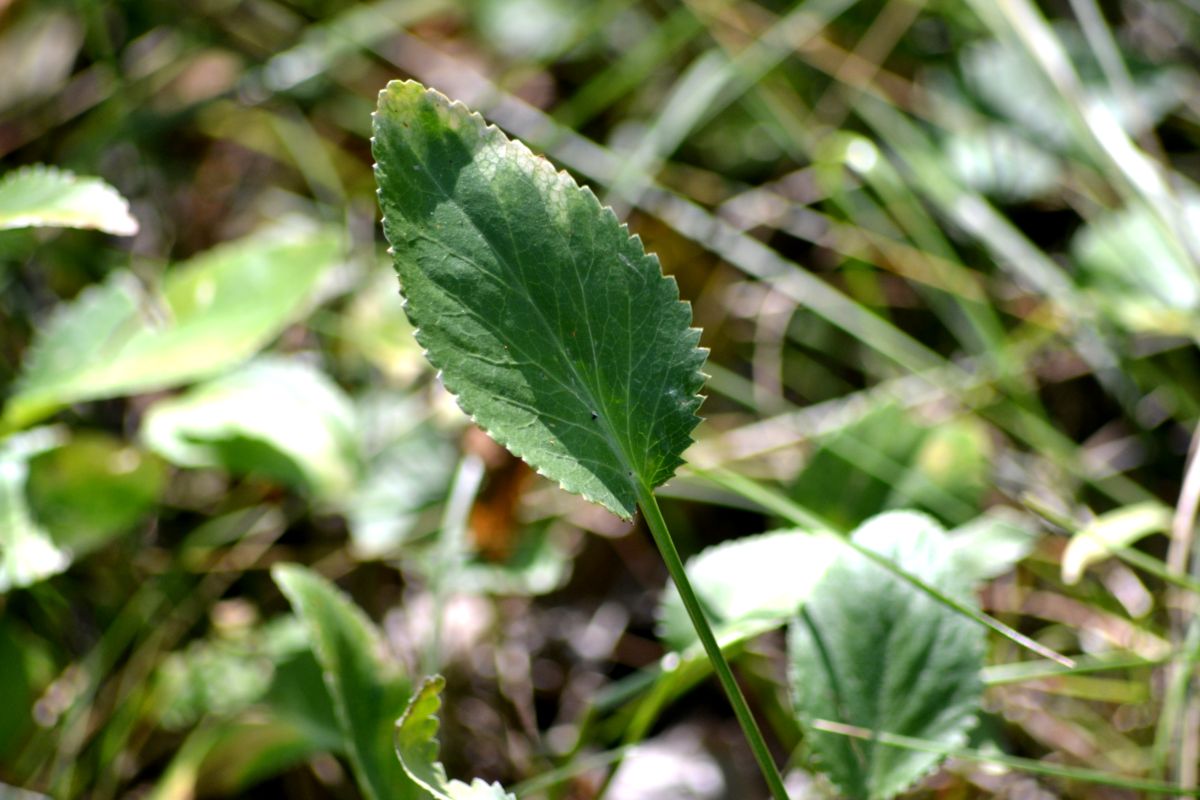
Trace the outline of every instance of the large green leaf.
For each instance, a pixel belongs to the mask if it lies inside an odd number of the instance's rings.
[[[515,796],[506,792],[498,783],[488,784],[477,778],[469,785],[457,780],[448,780],[445,769],[438,759],[440,748],[437,737],[440,725],[437,714],[441,707],[441,693],[446,682],[441,675],[426,678],[400,719],[395,723],[394,738],[396,754],[404,769],[411,778],[440,800],[515,800]]]
[[[704,351],[698,349],[699,331],[690,327],[690,307],[679,301],[675,280],[663,277],[658,262],[591,193],[462,106],[413,82],[392,82],[381,94],[374,122],[374,150],[385,232],[392,246],[408,316],[417,329],[416,336],[464,411],[501,443],[545,475],[624,518],[633,516],[639,484],[651,489],[672,477],[696,423]]]
[[[708,548],[689,560],[687,572],[711,622],[724,638],[735,631],[752,633],[781,626],[792,618],[844,546],[832,539],[792,530],[771,532],[730,541]],[[671,584],[664,592],[659,611],[659,636],[673,649],[682,650],[699,641],[677,590]]]
[[[264,234],[215,248],[167,274],[160,292],[151,292],[126,273],[115,273],[103,284],[89,289],[63,308],[38,332],[14,392],[5,409],[4,422],[15,428],[26,425],[66,404],[162,389],[211,375],[247,359],[274,338],[300,313],[325,270],[333,264],[341,248],[338,236],[330,231],[314,234]]]
[[[824,720],[864,729],[918,738],[944,745],[961,746],[974,722],[982,691],[980,676],[984,651],[984,629],[856,552],[848,550],[831,566],[791,626],[789,642],[790,676],[797,714],[817,764],[845,796],[856,798],[888,798],[904,790],[939,762],[939,754],[891,747],[872,741],[859,741],[815,729],[814,722]],[[961,577],[946,536],[933,520],[913,512],[894,512],[875,517],[852,534],[855,542],[874,551],[947,594],[972,603],[966,580]]]
[[[132,235],[138,232],[138,222],[131,216],[127,201],[112,187],[98,178],[76,176],[71,172],[35,164],[7,173],[0,181],[0,229],[36,226],[92,228],[118,235]]]
[[[331,379],[314,367],[298,359],[263,357],[232,373],[192,388],[186,394],[155,403],[145,417],[141,436],[153,450],[174,463],[189,467],[222,467],[236,473],[257,473],[306,490],[325,500],[341,499],[353,488],[359,472],[355,410],[349,398]]]
[[[282,564],[272,568],[272,576],[308,629],[310,644],[319,663],[341,727],[346,750],[363,794],[370,800],[402,800],[422,797],[422,791],[408,778],[391,749],[392,726],[404,710],[410,684],[396,669],[395,664],[383,658],[383,642],[379,632],[358,607],[323,578],[298,565]]]

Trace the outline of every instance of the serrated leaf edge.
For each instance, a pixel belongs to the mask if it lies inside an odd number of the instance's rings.
[[[630,234],[627,223],[621,222],[612,208],[601,203],[589,186],[579,184],[566,170],[555,168],[546,157],[533,153],[521,140],[511,138],[495,125],[486,121],[480,113],[432,88],[412,80],[397,80],[389,82],[378,94],[380,101],[391,92],[394,86],[414,86],[435,100],[465,117],[483,137],[496,137],[506,150],[516,150],[520,159],[532,163],[534,169],[549,171],[557,181],[566,182],[570,188],[582,192],[597,211],[617,223],[618,229],[634,242],[646,257],[652,259],[660,277],[673,287],[677,303],[688,309],[688,317],[692,318],[691,303],[680,298],[676,278],[663,273],[657,254],[646,251],[639,234]],[[437,371],[438,378],[463,412],[480,429],[535,470],[537,474],[557,483],[560,488],[605,508],[623,520],[630,521],[634,516],[611,506],[581,487],[569,486],[565,480],[554,478],[505,437],[492,430],[477,418],[474,411],[466,406],[461,395],[445,377],[442,367],[425,346],[419,325],[408,310],[409,299],[401,284],[402,307],[414,328],[414,337],[422,348],[422,354]],[[709,376],[698,366],[692,377],[695,387],[690,396],[690,413],[694,421],[692,431],[704,419],[697,414],[706,397],[699,393]],[[674,458],[670,468],[671,478],[684,461],[682,454],[695,440],[689,431],[686,444]],[[699,365],[704,365],[710,349],[696,345],[694,351],[701,355]],[[699,341],[702,329],[689,325],[684,332]],[[373,168],[378,184],[379,164],[375,161]],[[620,457],[626,462],[623,448],[617,447]],[[387,251],[389,256],[395,256],[390,244]],[[376,195],[382,197],[382,188],[377,188]],[[373,121],[378,116],[378,109],[372,113]],[[634,481],[641,477],[633,472]],[[370,139],[373,147],[375,139],[374,134]],[[626,471],[632,472],[625,462]]]

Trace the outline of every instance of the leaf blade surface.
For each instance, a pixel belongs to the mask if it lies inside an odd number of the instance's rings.
[[[405,771],[412,780],[439,800],[515,800],[515,796],[507,792],[497,783],[490,784],[475,778],[470,784],[448,779],[444,766],[440,761],[440,745],[438,739],[440,723],[437,715],[442,706],[441,694],[446,681],[440,674],[426,678],[413,696],[405,712],[396,722],[393,739],[397,758]]]
[[[378,630],[352,601],[326,580],[310,570],[295,564],[277,564],[271,570],[272,577],[308,629],[312,650],[320,666],[344,739],[345,747],[361,790],[368,800],[416,800],[424,795],[405,773],[392,754],[389,739],[390,727],[403,710],[410,684],[393,665],[381,658],[382,638]]]
[[[843,796],[854,798],[889,798],[905,790],[940,762],[939,754],[894,748],[875,741],[856,741],[820,730],[814,723],[823,720],[868,730],[917,738],[960,747],[973,724],[981,697],[984,630],[857,553],[847,550],[829,569],[791,627],[789,638],[790,677],[797,715],[819,767],[830,776]],[[912,512],[892,512],[874,517],[852,535],[857,544],[875,551],[943,591],[965,598],[970,595],[943,530],[932,519]]]
[[[78,176],[68,171],[42,165],[33,165],[8,172],[0,181],[0,229],[27,227],[54,227],[91,228],[115,235],[130,236],[138,232],[138,221],[131,215],[128,202],[111,186],[99,178]]]
[[[462,106],[413,82],[393,82],[381,93],[373,143],[385,232],[392,247],[407,313],[428,356],[465,412],[507,448],[568,489],[628,519],[636,508],[636,485],[658,486],[674,473],[696,423],[703,356],[687,303],[680,303],[676,284],[594,195]]]

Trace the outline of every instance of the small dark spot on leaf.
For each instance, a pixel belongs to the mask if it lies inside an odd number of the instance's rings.
[[[592,410],[590,415],[592,420],[594,421],[598,419],[598,413]]]

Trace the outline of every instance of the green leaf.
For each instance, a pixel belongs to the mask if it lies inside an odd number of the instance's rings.
[[[0,441],[0,593],[27,586],[64,571],[70,564],[70,554],[56,545],[49,533],[34,517],[27,501],[26,490],[30,458],[59,446],[65,439],[65,430],[45,427],[25,432]]]
[[[968,187],[980,193],[992,196],[1003,202],[1013,203],[1028,201],[1060,186],[1062,167],[1054,156],[1046,152],[1010,127],[997,124],[968,129],[950,134],[944,143],[943,150],[951,171]]]
[[[1035,547],[1039,535],[1017,515],[1006,513],[1004,509],[996,509],[952,530],[949,536],[952,557],[955,561],[962,577],[974,583],[982,583],[1004,574],[1029,554]]]
[[[441,675],[427,677],[413,697],[403,715],[395,724],[394,741],[396,755],[409,777],[440,800],[516,800],[515,795],[509,794],[497,783],[487,784],[477,778],[469,785],[457,780],[448,781],[444,766],[438,761],[440,748],[437,737],[440,724],[437,715],[441,707],[441,693],[446,682]]]
[[[855,741],[813,727],[820,719],[868,730],[913,737],[950,746],[961,746],[974,723],[981,696],[984,629],[849,548],[828,571],[791,626],[789,641],[790,677],[797,714],[818,767],[827,774],[843,795],[854,798],[889,798],[904,790],[940,762],[938,754],[893,748],[876,742]],[[970,603],[970,595],[942,529],[929,518],[911,512],[894,512],[875,517],[852,534],[855,542],[880,554],[939,589]]]
[[[341,247],[337,234],[326,232],[314,234],[263,234],[216,248],[167,273],[160,292],[150,292],[127,273],[114,273],[103,284],[85,290],[76,300],[60,309],[36,336],[11,399],[5,409],[4,421],[11,427],[23,427],[66,404],[158,390],[213,375],[247,359],[276,337],[303,309],[322,275],[336,260]]]
[[[1162,229],[1148,209],[1139,207],[1124,209],[1100,215],[1081,228],[1071,241],[1071,253],[1085,280],[1096,288],[1124,320],[1142,329],[1172,332],[1183,326],[1200,304],[1200,284],[1182,242],[1173,241]],[[1193,196],[1180,201],[1178,209],[1182,231],[1196,239],[1195,231],[1200,230],[1200,198]],[[1152,318],[1138,325],[1138,316]],[[1173,319],[1186,311],[1182,320]]]
[[[410,684],[398,672],[393,663],[384,659],[382,637],[362,611],[326,580],[305,568],[290,563],[272,567],[272,576],[298,615],[307,625],[310,644],[323,672],[325,684],[333,702],[348,755],[361,790],[368,800],[398,800],[422,797],[421,792],[396,761],[389,745],[390,731],[395,719],[402,713]]]
[[[783,625],[797,612],[844,546],[831,539],[793,530],[771,532],[730,541],[708,548],[689,560],[687,572],[711,622],[723,639],[737,629],[758,632]],[[658,613],[660,638],[674,650],[684,650],[698,640],[678,592],[671,584],[664,592]]]
[[[385,232],[392,247],[407,313],[428,356],[465,412],[502,444],[541,473],[628,520],[635,511],[638,484],[652,488],[672,477],[696,423],[704,356],[688,305],[679,301],[675,280],[663,277],[658,263],[594,195],[462,106],[413,82],[392,82],[381,94],[372,139]]]
[[[365,456],[364,477],[346,503],[346,514],[353,551],[359,558],[377,558],[395,553],[416,534],[422,515],[447,495],[459,456],[457,439],[436,424],[422,396],[380,389],[362,396],[356,406],[361,434],[361,448]]]
[[[505,558],[496,562],[481,555],[457,565],[452,573],[446,574],[444,561],[433,552],[415,563],[429,578],[443,580],[447,588],[460,593],[479,595],[528,596],[546,594],[562,587],[570,576],[574,546],[564,537],[556,535],[548,520],[542,520],[526,527],[517,534],[515,549]]]
[[[1151,534],[1169,530],[1172,522],[1172,509],[1156,501],[1149,501],[1119,508],[1095,518],[1073,535],[1062,556],[1061,573],[1063,581],[1069,585],[1078,583],[1088,566],[1111,557],[1116,552]]]
[[[355,410],[348,396],[324,373],[298,359],[263,357],[234,372],[195,387],[182,395],[155,403],[145,416],[141,436],[150,448],[172,462],[185,467],[221,467],[238,474],[258,473],[295,487],[307,489],[321,499],[339,499],[354,486],[359,469]]]
[[[131,216],[127,201],[112,187],[98,178],[76,176],[71,172],[41,165],[33,165],[7,173],[0,180],[0,229],[27,227],[56,227],[91,228],[118,235],[129,236],[138,233],[138,222]]]
[[[77,556],[97,548],[116,536],[126,533],[149,514],[159,501],[166,480],[165,465],[157,458],[128,443],[107,434],[86,431],[76,433],[61,446],[39,454],[30,461],[27,494],[34,515],[47,530],[57,545],[68,548]]]
[[[38,646],[35,639],[22,633],[12,619],[0,621],[0,683],[4,688],[4,701],[0,706],[0,752],[17,754],[28,739],[34,721],[33,708],[43,688],[38,685],[32,666]]]

